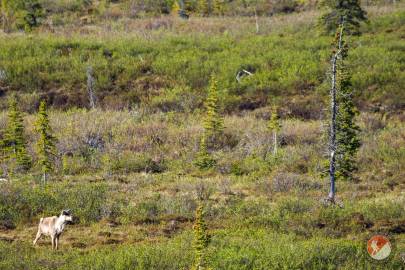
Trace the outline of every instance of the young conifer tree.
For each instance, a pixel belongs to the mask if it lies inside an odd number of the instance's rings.
[[[27,152],[26,142],[24,132],[24,123],[22,114],[19,110],[16,97],[12,97],[9,103],[8,118],[8,122],[6,130],[4,135],[4,139],[2,145],[4,149],[5,156],[10,162],[11,160],[12,171],[26,171],[30,168],[31,164],[31,159]]]
[[[210,236],[207,231],[207,227],[206,223],[204,219],[204,211],[203,206],[200,201],[196,211],[195,220],[193,228],[194,234],[194,248],[196,253],[194,266],[193,266],[192,270],[202,270],[208,269],[208,260],[206,254],[206,250],[209,244],[210,240]]]
[[[342,51],[340,59],[337,66],[337,85],[339,90],[336,97],[338,106],[338,112],[336,118],[336,178],[344,180],[353,180],[353,173],[357,170],[356,161],[356,154],[361,145],[359,137],[360,128],[355,122],[355,118],[358,113],[353,101],[353,95],[352,90],[351,77],[346,64],[346,59],[348,55],[348,47],[343,38],[341,42]]]
[[[223,133],[224,127],[224,122],[222,117],[220,114],[220,105],[218,88],[218,84],[214,76],[211,79],[210,86],[208,92],[208,96],[205,104],[206,112],[206,116],[204,121],[204,125],[205,133],[211,140]]]
[[[173,4],[171,8],[171,14],[174,16],[178,16],[179,14],[179,12],[181,9],[179,2],[176,0],[173,3]]]
[[[41,167],[43,178],[44,183],[46,183],[49,174],[52,169],[53,165],[53,158],[56,152],[55,145],[56,138],[52,134],[52,130],[50,126],[48,113],[47,112],[46,105],[45,101],[41,101],[38,113],[38,117],[35,124],[36,130],[39,134],[39,138],[37,144],[37,153],[39,158],[38,162]]]
[[[197,9],[198,13],[202,16],[209,16],[210,12],[210,10],[208,0],[198,0],[197,5]]]
[[[213,13],[218,16],[223,15],[224,11],[224,4],[223,0],[213,0],[212,3]]]
[[[276,155],[277,153],[277,148],[278,144],[277,139],[278,134],[281,128],[281,125],[277,111],[277,106],[273,106],[271,116],[268,127],[269,131],[271,131],[273,136],[273,154]]]
[[[195,164],[201,169],[207,169],[212,167],[215,165],[215,161],[208,150],[214,148],[217,140],[222,134],[224,129],[224,125],[222,116],[220,114],[220,105],[218,92],[217,83],[216,79],[212,76],[210,86],[208,92],[208,96],[205,104],[206,112],[206,116],[203,123],[204,131],[200,143],[200,149]]]

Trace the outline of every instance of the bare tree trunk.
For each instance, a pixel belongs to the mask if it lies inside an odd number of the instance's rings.
[[[95,109],[96,103],[94,92],[95,81],[93,75],[93,69],[90,65],[87,69],[86,76],[87,74],[87,90],[88,92],[90,105],[91,109]]]
[[[276,155],[277,153],[277,133],[275,130],[273,133],[273,145],[274,143],[273,154]]]
[[[47,181],[47,174],[45,171],[43,174],[43,184],[45,185]]]
[[[330,139],[330,166],[329,170],[330,180],[330,191],[328,197],[331,201],[334,201],[335,195],[335,161],[336,139],[336,115],[337,111],[336,98],[336,67],[337,55],[334,55],[332,59],[332,77],[331,100],[331,116]]]
[[[260,30],[259,25],[257,13],[257,10],[255,6],[255,16],[256,30],[256,34],[259,34]]]
[[[336,84],[337,84],[336,80],[337,70],[337,61],[341,53],[342,47],[343,23],[342,24],[338,44],[338,50],[333,56],[331,62],[332,67],[331,90],[331,114],[330,137],[329,145],[330,149],[330,164],[329,168],[330,182],[330,189],[329,193],[328,198],[331,202],[334,202],[336,193],[335,184],[336,179],[335,174],[335,153],[337,148],[336,137],[336,123],[337,109],[336,96],[337,88]]]

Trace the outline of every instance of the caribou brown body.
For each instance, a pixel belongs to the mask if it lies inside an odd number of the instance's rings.
[[[67,223],[72,221],[73,219],[71,214],[69,210],[63,210],[60,215],[61,216],[53,216],[51,217],[41,218],[38,227],[38,231],[35,239],[33,242],[34,246],[42,235],[50,236],[52,241],[52,249],[58,249],[59,238],[63,231]]]

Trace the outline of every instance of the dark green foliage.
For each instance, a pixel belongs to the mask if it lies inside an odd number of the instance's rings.
[[[206,251],[210,241],[210,236],[207,231],[207,226],[204,219],[204,209],[201,201],[196,211],[195,221],[193,226],[194,236],[194,247],[196,255],[195,258],[195,263],[192,269],[199,270],[207,269],[208,263]]]
[[[42,7],[40,1],[36,0],[2,0],[0,3],[0,12],[1,16],[0,19],[2,23],[2,27],[4,31],[8,32],[14,29],[30,30],[40,24],[40,19],[44,16],[44,12]]]
[[[345,32],[349,34],[360,34],[359,28],[361,23],[367,20],[366,13],[361,7],[359,0],[324,0],[321,5],[328,9],[325,14],[320,17],[320,22],[321,26],[327,34],[334,34],[344,19],[345,27]]]
[[[39,134],[39,138],[37,142],[38,163],[41,166],[44,182],[46,181],[48,173],[52,170],[53,164],[53,158],[55,157],[56,153],[55,143],[56,139],[52,134],[52,130],[50,126],[48,114],[46,108],[46,101],[41,101],[38,114],[38,118],[36,124],[36,130]]]
[[[355,117],[357,116],[358,112],[353,101],[353,87],[351,83],[351,79],[350,72],[346,63],[346,59],[348,55],[348,48],[343,39],[342,44],[343,48],[341,58],[338,62],[337,77],[337,84],[338,88],[337,95],[338,113],[336,119],[336,141],[337,145],[336,154],[336,179],[353,180],[353,173],[357,170],[356,157],[357,152],[360,147],[359,131],[361,131],[355,121]]]
[[[2,144],[5,158],[8,160],[10,166],[11,172],[26,171],[30,168],[31,164],[31,159],[28,154],[24,132],[24,122],[22,114],[18,107],[16,98],[12,97],[9,102],[8,119],[7,127],[5,131],[4,138]]]
[[[40,1],[36,0],[24,0],[22,7],[21,5],[23,16],[24,14],[23,20],[24,24],[23,25],[25,29],[30,29],[34,27],[37,27],[40,23],[40,19],[44,16],[44,12],[42,7]]]

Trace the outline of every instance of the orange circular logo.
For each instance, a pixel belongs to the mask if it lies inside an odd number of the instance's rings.
[[[391,245],[389,241],[385,236],[379,235],[374,235],[367,243],[367,250],[370,256],[374,259],[378,260],[382,260],[386,258],[390,255],[391,251]]]

